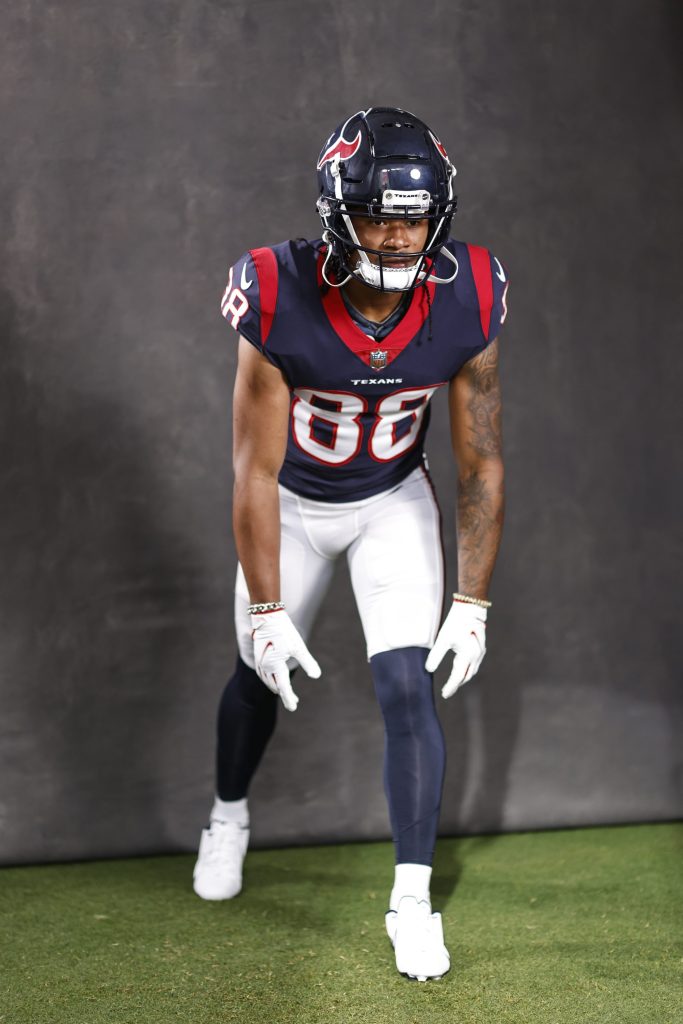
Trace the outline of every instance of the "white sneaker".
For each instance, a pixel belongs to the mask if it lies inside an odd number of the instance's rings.
[[[421,981],[440,978],[450,969],[450,957],[444,943],[441,913],[432,913],[430,903],[425,900],[419,901],[413,896],[405,896],[399,901],[398,911],[390,911],[385,915],[386,929],[395,951],[396,965],[399,972]]]
[[[249,826],[227,821],[212,820],[208,828],[202,830],[197,862],[193,874],[193,888],[196,894],[206,900],[222,900],[234,898],[242,889],[242,867],[249,840]]]

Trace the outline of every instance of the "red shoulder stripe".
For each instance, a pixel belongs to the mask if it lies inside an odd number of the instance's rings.
[[[265,247],[252,250],[250,252],[257,274],[258,279],[261,313],[261,343],[264,348],[271,329],[276,308],[278,289],[278,270],[276,258],[272,249]]]
[[[493,307],[493,281],[489,251],[485,248],[468,244],[467,246],[480,307],[481,324],[485,340],[488,342],[492,305]]]

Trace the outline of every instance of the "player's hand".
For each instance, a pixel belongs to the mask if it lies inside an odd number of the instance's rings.
[[[287,662],[291,658],[295,659],[310,678],[320,678],[321,668],[308,650],[302,638],[284,609],[274,611],[250,615],[254,647],[255,669],[258,676],[272,692],[280,696],[287,711],[295,711],[299,699],[292,689]]]
[[[487,609],[471,603],[454,600],[452,607],[443,623],[425,663],[425,667],[428,672],[434,672],[448,651],[453,651],[455,655],[452,672],[441,692],[444,699],[451,696],[478,671],[486,651],[485,637]]]

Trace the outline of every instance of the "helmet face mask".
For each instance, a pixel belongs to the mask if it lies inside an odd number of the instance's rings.
[[[428,238],[434,233],[433,218],[418,217],[411,213],[403,218],[382,216],[347,211],[342,206],[338,213],[343,226],[338,227],[328,226],[323,237],[336,257],[339,268],[349,277],[354,277],[370,287],[384,291],[409,291],[424,281],[428,274],[431,261],[440,250],[443,240],[416,251],[376,249],[361,243],[357,228],[353,223],[356,218],[363,217],[373,220],[399,219],[429,221]],[[353,238],[340,214],[347,212],[352,226]]]
[[[354,115],[334,132],[324,147],[318,162],[319,197],[317,206],[323,227],[323,239],[329,246],[323,274],[328,284],[339,287],[353,277],[372,288],[384,291],[408,291],[429,280],[439,283],[454,279],[458,267],[448,279],[433,276],[432,263],[441,250],[454,262],[452,255],[443,248],[457,204],[452,181],[455,171],[441,144],[424,122],[397,108],[372,108]],[[427,240],[417,252],[393,252],[362,245],[353,222],[358,217],[384,221],[397,218],[412,221],[428,221]],[[325,272],[332,256],[342,279],[331,280]]]

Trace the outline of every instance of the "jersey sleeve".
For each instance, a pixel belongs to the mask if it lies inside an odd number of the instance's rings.
[[[507,296],[509,281],[507,270],[498,258],[485,248],[468,244],[467,248],[471,268],[482,333],[482,349],[491,343],[498,335],[507,315]]]
[[[277,304],[278,280],[277,260],[271,248],[251,250],[238,259],[230,269],[227,284],[221,300],[221,313],[228,323],[273,363],[267,343]]]
[[[467,332],[470,349],[470,358],[482,351],[498,337],[508,312],[508,271],[499,258],[487,249],[464,242],[456,242],[454,249],[459,268],[454,286],[459,302],[476,314]]]

